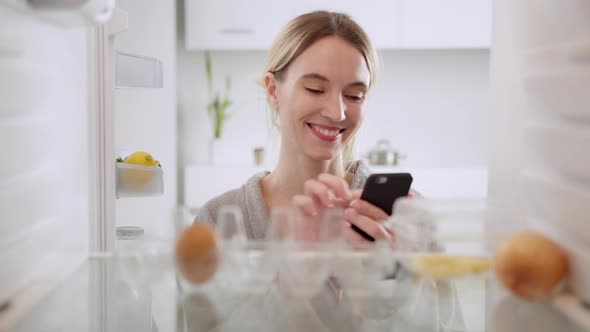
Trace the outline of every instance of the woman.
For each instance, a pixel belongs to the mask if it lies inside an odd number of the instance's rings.
[[[282,31],[271,47],[263,82],[269,104],[281,133],[281,144],[278,164],[273,171],[256,174],[241,187],[213,199],[204,205],[197,217],[197,221],[214,223],[219,208],[224,205],[238,205],[243,211],[248,237],[255,239],[265,238],[265,225],[269,218],[269,211],[278,207],[296,207],[307,216],[319,215],[325,208],[336,206],[345,208],[346,229],[345,234],[348,242],[361,242],[367,240],[349,227],[353,224],[376,239],[392,240],[392,234],[380,224],[389,216],[384,211],[369,203],[359,199],[361,190],[369,174],[369,169],[360,161],[352,161],[352,151],[356,135],[363,121],[365,100],[374,81],[377,67],[377,56],[368,36],[353,20],[343,14],[320,11],[301,15],[290,22]]]
[[[389,216],[379,208],[359,198],[370,171],[362,162],[351,159],[355,137],[363,121],[365,101],[376,77],[377,55],[367,35],[348,15],[322,11],[302,15],[289,22],[272,45],[263,81],[268,101],[281,134],[281,144],[278,164],[272,172],[262,172],[254,175],[240,188],[227,192],[207,202],[196,217],[196,221],[215,224],[218,211],[223,205],[235,205],[241,207],[248,237],[252,239],[264,239],[270,212],[275,208],[294,207],[300,210],[304,216],[311,217],[321,214],[324,209],[337,206],[345,209],[345,235],[348,242],[357,243],[368,241],[351,228],[353,224],[375,239],[392,241],[392,233],[381,224]],[[322,322],[315,325],[313,319],[296,320],[298,324],[312,324],[304,327],[297,325],[295,330],[316,330],[317,326],[332,326],[344,331],[365,329],[352,308],[334,306],[333,295],[311,297],[309,305]],[[339,287],[329,284],[333,291],[339,292]],[[428,321],[433,318],[426,314],[424,319]],[[383,318],[390,318],[389,311]],[[304,300],[301,305],[308,305]]]

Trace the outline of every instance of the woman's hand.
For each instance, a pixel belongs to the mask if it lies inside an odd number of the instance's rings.
[[[353,198],[349,204],[345,211],[345,219],[348,226],[345,233],[347,241],[353,243],[365,242],[369,241],[352,228],[352,225],[354,225],[376,240],[386,240],[392,243],[393,239],[393,233],[380,224],[389,217],[382,209],[360,198],[362,190],[357,190],[353,192]]]
[[[353,197],[347,182],[343,179],[334,175],[328,174],[320,174],[317,179],[309,179],[304,184],[304,194],[294,196],[292,202],[295,207],[300,209],[304,216],[318,216],[325,208],[339,207],[346,208],[349,204]]]
[[[325,240],[336,237],[341,237],[345,229],[342,212],[349,204],[352,198],[352,194],[346,181],[339,177],[329,174],[321,174],[315,179],[308,180],[304,183],[303,194],[292,197],[292,204],[296,209],[300,211],[301,218],[293,230],[295,231],[295,237],[306,242],[313,242]],[[340,223],[334,223],[326,219],[326,210],[331,208],[342,208],[340,212],[336,211],[334,217],[340,219]]]
[[[376,240],[386,240],[393,244],[394,239],[394,235],[391,230],[382,226],[382,222],[388,219],[389,215],[380,208],[360,198],[362,190],[355,190],[353,193],[353,198],[345,212],[345,219],[347,222],[347,226],[346,237],[348,242],[352,243],[367,242],[368,240],[352,228],[352,225],[354,225],[362,230]],[[414,197],[414,194],[410,192],[407,197]]]
[[[351,228],[353,224],[377,240],[382,240],[393,241],[393,233],[380,224],[389,217],[384,211],[370,203],[360,199],[362,190],[358,190],[351,192],[347,182],[342,178],[329,174],[322,174],[316,179],[311,179],[306,181],[304,185],[304,194],[295,196],[292,201],[294,206],[300,210],[306,220],[319,215],[327,208],[340,207],[345,209],[344,215],[346,223],[344,233],[346,240],[351,243],[368,242],[368,240]]]

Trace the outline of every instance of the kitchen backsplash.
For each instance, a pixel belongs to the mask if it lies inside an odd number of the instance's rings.
[[[402,161],[402,166],[419,167],[485,167],[487,163],[487,121],[489,106],[489,50],[401,50],[380,52],[381,67],[375,88],[372,92],[366,105],[366,122],[361,132],[358,147],[358,155],[363,156],[381,138],[389,139],[394,147],[409,157]],[[264,92],[255,82],[264,67],[267,53],[260,51],[215,51],[211,53],[215,84],[220,90],[223,86],[226,73],[232,76],[233,115],[227,123],[221,142],[216,145],[217,149],[231,148],[231,153],[224,154],[220,162],[226,164],[250,166],[254,164],[254,148],[261,145],[266,148],[267,163],[272,164],[278,150],[278,134],[273,130]],[[203,52],[189,52],[184,49],[183,42],[178,43],[178,96],[181,161],[187,164],[204,164],[208,162],[208,143],[212,134],[212,126],[206,110],[207,93]]]

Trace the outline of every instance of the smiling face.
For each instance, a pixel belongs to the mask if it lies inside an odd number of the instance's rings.
[[[371,77],[363,54],[351,44],[338,37],[324,37],[315,42],[290,63],[280,79],[271,74],[267,74],[265,81],[270,100],[278,114],[281,127],[282,149],[288,149],[290,153],[301,153],[314,160],[332,160],[340,154],[345,143],[356,133],[362,122],[362,110]]]

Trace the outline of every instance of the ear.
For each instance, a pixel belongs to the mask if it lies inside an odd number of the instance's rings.
[[[269,103],[275,110],[278,104],[278,81],[273,73],[269,72],[265,74],[264,81],[264,85],[267,92],[267,99]]]

